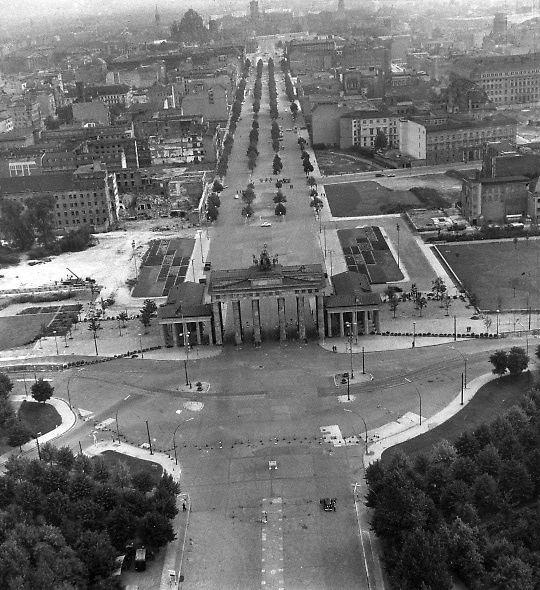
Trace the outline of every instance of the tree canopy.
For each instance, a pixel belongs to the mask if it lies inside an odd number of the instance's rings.
[[[540,578],[540,550],[538,526],[540,515],[540,450],[538,445],[540,428],[540,390],[536,389],[525,394],[519,404],[491,422],[461,434],[452,445],[443,440],[425,454],[420,454],[413,460],[398,452],[371,465],[366,472],[368,486],[367,503],[373,510],[372,527],[382,541],[385,561],[390,579],[396,587],[404,590],[433,589],[451,589],[453,576],[460,578],[470,590],[515,589],[520,588],[535,589]]]
[[[140,491],[142,479],[127,472],[123,478],[122,486],[118,485],[117,468],[106,467],[101,458],[91,459],[85,456],[75,456],[68,447],[59,449],[49,446],[46,462],[37,460],[10,458],[6,464],[5,474],[0,477],[0,588],[45,589],[50,588],[88,590],[101,590],[119,588],[112,576],[115,557],[125,552],[126,543],[131,540],[138,546],[143,545],[157,549],[173,539],[174,535],[170,520],[176,513],[176,495],[179,491],[177,484],[166,474],[155,484],[144,484],[147,494]]]

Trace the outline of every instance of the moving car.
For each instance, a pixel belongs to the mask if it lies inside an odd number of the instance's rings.
[[[263,222],[262,224],[261,222],[261,227],[271,227],[272,224],[269,222]]]

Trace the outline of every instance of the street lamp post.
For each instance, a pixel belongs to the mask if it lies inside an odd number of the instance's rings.
[[[416,329],[416,324],[417,323],[413,322],[413,333],[412,348],[415,348]]]
[[[142,335],[140,332],[138,335],[139,339],[139,342],[141,354],[141,358],[144,359],[144,354],[142,344]]]
[[[397,258],[398,270],[400,267],[400,227],[399,223],[396,224],[397,238]]]
[[[39,460],[41,460],[41,451],[39,443],[39,435],[40,437],[42,433],[40,432],[38,432],[35,438],[37,447],[38,455]]]
[[[365,443],[366,449],[367,451],[368,439],[368,431],[366,422],[364,418],[356,412],[350,409],[344,409],[344,411],[353,413],[363,421],[365,432]]]
[[[461,373],[461,396],[460,405],[464,405],[464,373]]]
[[[365,374],[365,347],[362,347],[362,374],[366,375]]]
[[[152,443],[151,441],[149,429],[149,425],[148,420],[145,421],[146,425],[148,441],[149,445],[150,455],[153,455]]]
[[[176,434],[178,429],[181,425],[181,424],[182,423],[178,424],[174,431],[173,436],[173,446],[175,462],[175,465],[178,465],[177,456],[176,444],[175,439]]]
[[[55,340],[56,354],[59,355],[58,345],[57,340],[57,330],[53,331],[54,338]]]
[[[359,343],[358,342],[358,298],[356,295],[354,299],[355,303],[355,315],[354,319],[355,333],[355,344]]]
[[[347,322],[346,325],[348,329],[348,335],[350,354],[350,376],[354,381],[353,362],[353,341],[352,326],[350,322]]]
[[[132,254],[134,262],[135,272],[135,279],[138,280],[138,272],[136,256],[135,248],[136,246],[134,239],[132,242]]]
[[[500,311],[498,308],[496,311],[496,334],[498,338],[499,332],[499,315]]]
[[[419,421],[420,427],[422,424],[422,398],[418,388],[415,385],[414,387],[415,389],[419,398],[419,414],[420,418]]]
[[[464,387],[467,388],[467,359],[465,355],[459,350],[452,346],[450,348],[459,354],[462,358],[464,362],[464,369],[463,373],[464,377]]]
[[[120,442],[119,426],[118,419],[118,409],[115,414],[116,427],[117,435],[118,442]]]

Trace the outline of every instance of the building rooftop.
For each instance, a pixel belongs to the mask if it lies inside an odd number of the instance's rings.
[[[170,289],[166,303],[158,308],[158,318],[193,317],[207,316],[211,315],[211,305],[204,303],[205,287],[203,284],[195,283],[186,281]]]
[[[371,291],[368,277],[360,273],[347,271],[331,277],[335,293],[327,298],[326,303],[326,308],[347,307],[377,305],[381,304],[381,298],[379,294]]]
[[[76,176],[71,173],[50,174],[29,176],[23,176],[4,178],[0,178],[0,192],[7,195],[12,194],[18,194],[34,192],[47,192],[64,191],[84,189],[90,190],[97,187],[101,187],[105,184],[106,178],[104,172],[92,175],[91,177],[85,176],[84,177]]]
[[[502,115],[496,115],[495,117],[479,120],[467,118],[455,117],[446,117],[443,123],[431,122],[431,118],[421,117],[409,117],[410,120],[425,126],[427,132],[434,132],[447,130],[468,129],[478,129],[488,127],[508,126],[517,124],[515,119]],[[440,120],[443,117],[436,115],[432,118]]]

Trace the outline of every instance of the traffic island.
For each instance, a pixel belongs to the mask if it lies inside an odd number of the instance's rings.
[[[187,384],[184,383],[178,386],[177,390],[182,393],[191,393],[189,394],[198,393],[203,394],[208,392],[210,388],[210,383],[208,382],[199,381],[191,382],[191,381]]]

